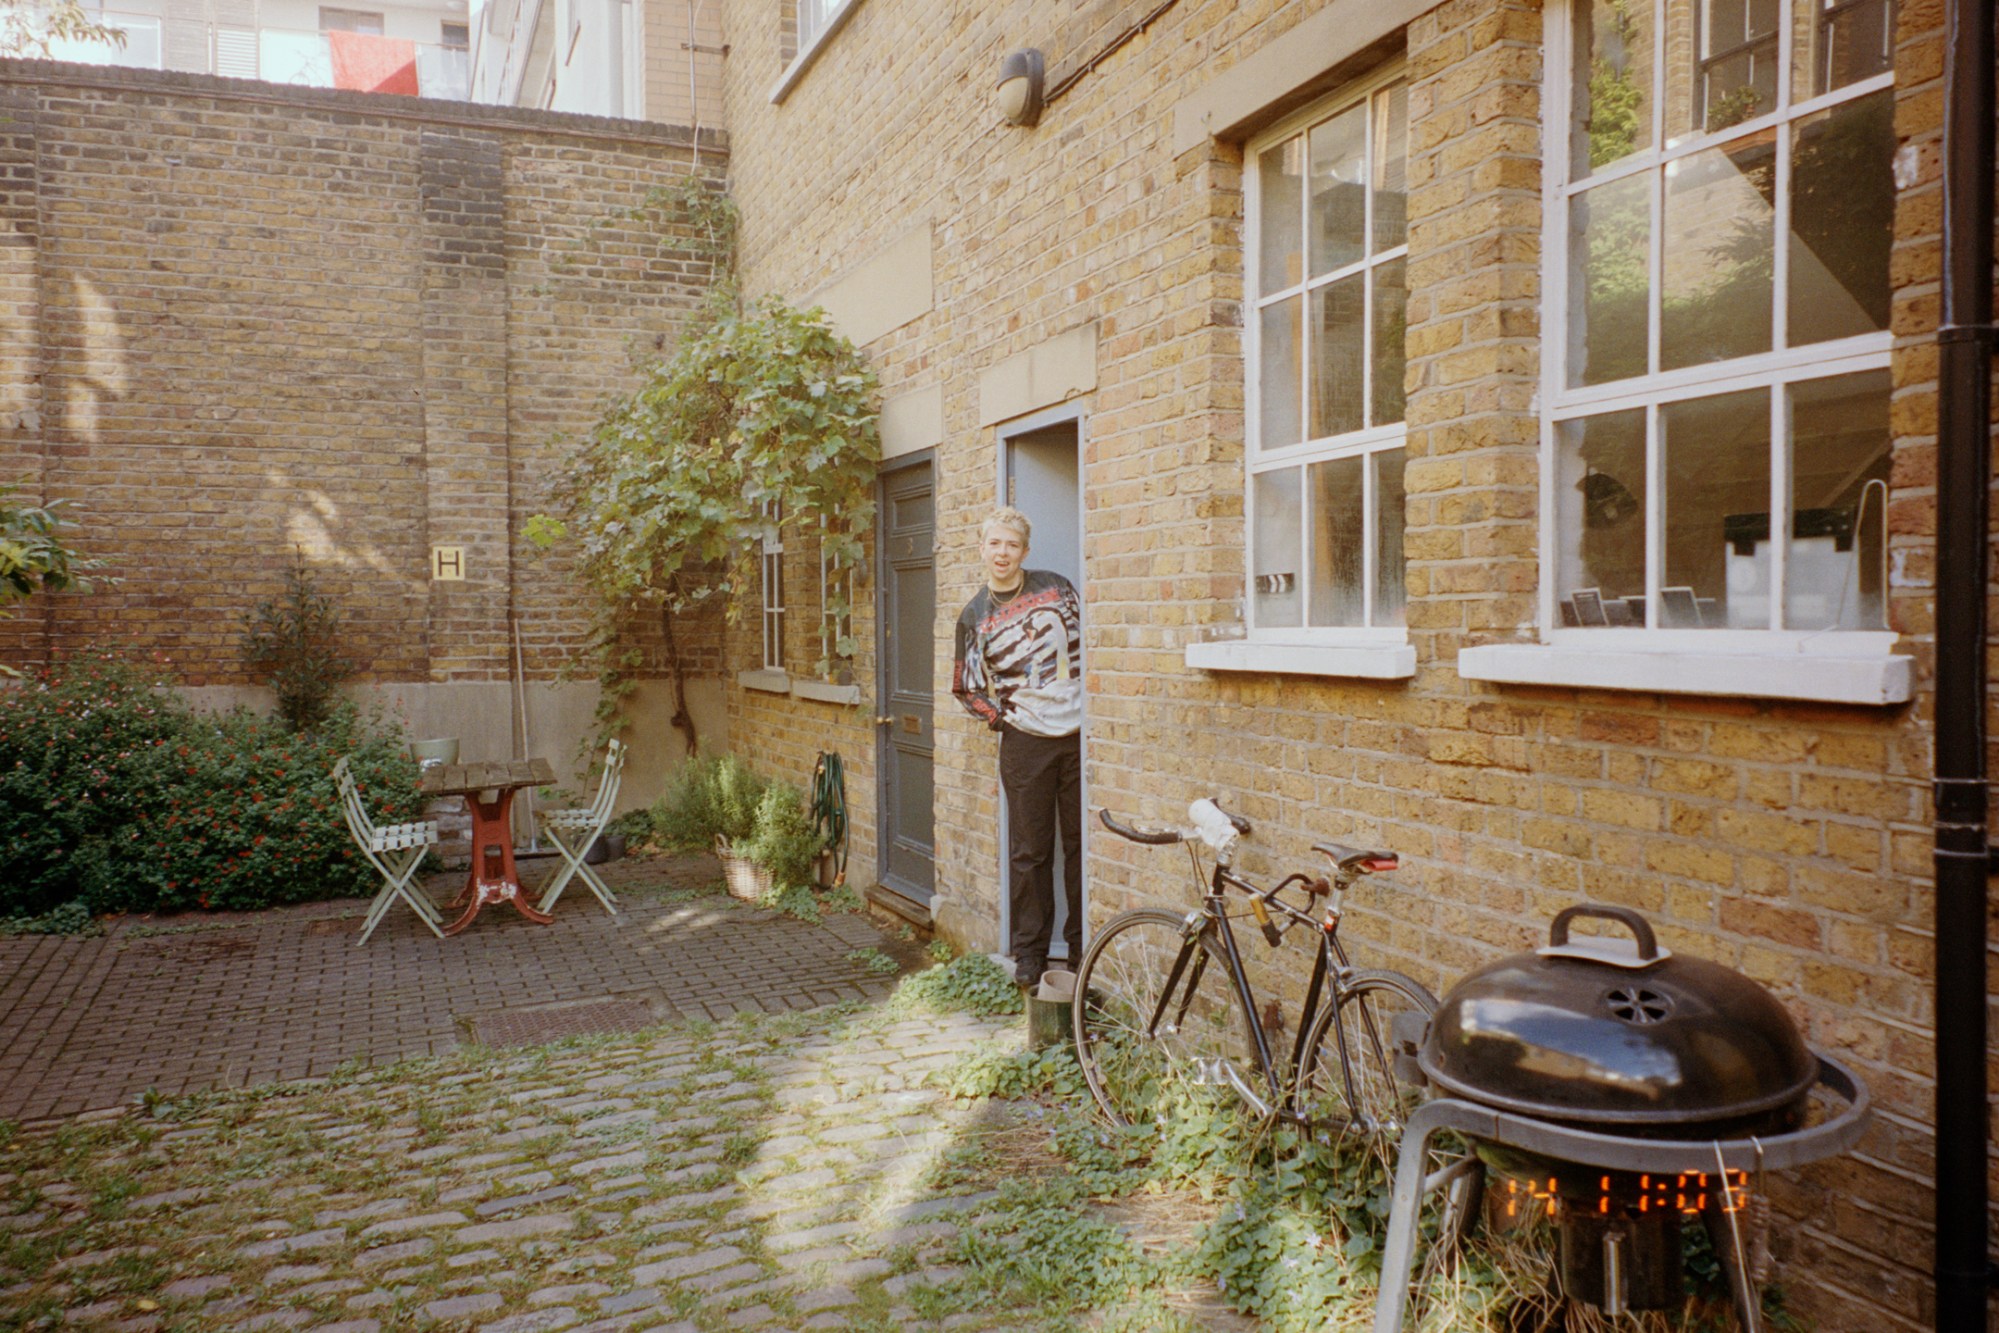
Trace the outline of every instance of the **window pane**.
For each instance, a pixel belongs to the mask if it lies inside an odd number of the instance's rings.
[[[1405,414],[1406,325],[1406,260],[1397,259],[1377,265],[1373,270],[1372,393],[1371,425],[1381,425],[1403,421]]]
[[[1258,208],[1259,292],[1267,294],[1293,286],[1303,280],[1301,218],[1303,159],[1303,138],[1294,138],[1264,151],[1259,158],[1258,185]]]
[[[1891,91],[1884,90],[1798,121],[1793,138],[1787,330],[1791,345],[1887,330],[1890,304],[1889,255],[1893,234],[1894,190],[1892,160],[1896,145]]]
[[[1644,411],[1632,410],[1565,422],[1557,426],[1554,506],[1558,540],[1555,593],[1560,624],[1583,628],[1643,622],[1647,477]]]
[[[1661,370],[1767,351],[1771,347],[1774,250],[1774,152],[1770,135],[1750,135],[1719,148],[1703,151],[1669,163],[1666,174],[1661,342]]]
[[[1398,626],[1405,623],[1406,581],[1404,549],[1405,471],[1405,449],[1395,448],[1371,455],[1375,469],[1375,603],[1372,624]]]
[[[1406,173],[1408,88],[1406,83],[1399,82],[1375,95],[1373,152],[1374,172],[1374,248],[1376,252],[1400,246],[1406,241]]]
[[[1366,237],[1366,104],[1355,106],[1310,130],[1312,273],[1317,276],[1363,257]]]
[[[1303,437],[1301,430],[1300,376],[1301,334],[1299,323],[1304,298],[1293,297],[1261,310],[1258,352],[1258,381],[1260,394],[1259,447],[1274,448],[1299,442]]]
[[[1795,385],[1791,390],[1793,525],[1786,563],[1785,626],[1798,629],[1886,629],[1882,564],[1889,465],[1889,372],[1882,370]]]
[[[1697,75],[1703,127],[1707,132],[1719,131],[1775,109],[1776,102],[1778,0],[1703,0],[1701,44]]]
[[[1314,626],[1359,626],[1365,624],[1364,546],[1364,456],[1351,456],[1316,464],[1310,467],[1312,559],[1310,624]]]
[[[1802,96],[1831,91],[1891,70],[1896,7],[1888,0],[1817,0],[1815,15],[1808,11],[1797,23],[1794,83]]]
[[[1254,625],[1261,627],[1296,627],[1302,625],[1301,492],[1301,470],[1294,468],[1252,476],[1255,530],[1254,549]]]
[[[1364,332],[1364,273],[1357,273],[1312,291],[1313,353],[1311,438],[1322,438],[1362,428],[1365,397]]]
[[[1770,510],[1769,391],[1760,389],[1663,406],[1660,411],[1665,489],[1662,618],[1668,605],[1682,603],[1690,588],[1703,627],[1768,628],[1770,624]]]
[[[1591,189],[1570,201],[1570,240],[1572,306],[1568,356],[1570,386],[1597,384],[1644,373],[1646,369],[1649,292],[1649,175],[1640,174]]]
[[[1577,180],[1652,144],[1652,7],[1648,0],[1580,0],[1575,6],[1575,51],[1587,54],[1587,72],[1579,71],[1575,81],[1574,131],[1572,137],[1571,172]]]

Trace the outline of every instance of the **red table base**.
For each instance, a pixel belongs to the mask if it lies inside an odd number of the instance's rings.
[[[512,844],[510,812],[514,790],[501,790],[497,800],[486,803],[467,793],[465,800],[472,817],[472,864],[464,891],[450,905],[467,904],[463,914],[443,930],[446,936],[454,935],[468,926],[484,905],[507,901],[527,920],[546,925],[554,919],[532,905],[518,880]]]

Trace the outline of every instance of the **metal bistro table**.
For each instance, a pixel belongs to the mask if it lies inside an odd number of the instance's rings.
[[[554,919],[533,906],[519,882],[514,858],[511,809],[514,793],[521,788],[553,784],[555,777],[548,760],[537,758],[521,761],[437,765],[423,770],[418,788],[425,797],[463,795],[472,819],[472,862],[464,892],[451,905],[466,902],[465,913],[443,930],[447,937],[463,930],[486,904],[509,901],[523,917],[542,925]]]

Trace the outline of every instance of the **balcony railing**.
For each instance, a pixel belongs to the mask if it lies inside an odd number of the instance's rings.
[[[108,43],[68,40],[51,43],[52,58],[98,65],[190,71],[294,85],[400,93],[455,100],[469,99],[469,53],[463,48],[357,34],[224,25],[107,11],[93,18],[126,34],[122,49]]]

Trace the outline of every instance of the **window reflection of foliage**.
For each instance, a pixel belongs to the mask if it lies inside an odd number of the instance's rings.
[[[1707,109],[1706,130],[1716,132],[1741,123],[1760,113],[1762,96],[1754,86],[1742,85],[1716,98]]]
[[[1644,373],[1647,368],[1650,218],[1645,192],[1632,190],[1628,179],[1583,195],[1587,223],[1573,242],[1587,266],[1584,309],[1588,371],[1583,382],[1598,383]]]
[[[1750,209],[1731,223],[1726,237],[1700,255],[1700,267],[1712,276],[1704,286],[1683,294],[1662,293],[1661,369],[1667,369],[1770,349],[1774,263],[1775,147],[1768,135],[1752,134],[1721,148],[1741,183],[1752,189],[1763,207]],[[1683,207],[1699,205],[1688,199]]]
[[[1645,90],[1628,69],[1629,54],[1637,29],[1626,0],[1614,0],[1607,8],[1612,41],[1603,44],[1615,57],[1593,56],[1589,82],[1589,110],[1587,125],[1591,168],[1598,168],[1631,154],[1638,147]]]

